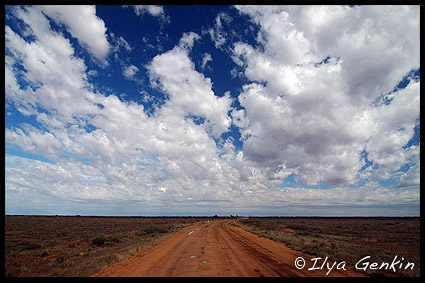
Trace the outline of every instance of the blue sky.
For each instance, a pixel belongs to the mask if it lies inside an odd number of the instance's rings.
[[[5,204],[6,214],[156,215],[200,215],[233,214],[246,215],[419,216],[420,176],[420,127],[419,6],[199,6],[160,5],[102,6],[5,6]]]

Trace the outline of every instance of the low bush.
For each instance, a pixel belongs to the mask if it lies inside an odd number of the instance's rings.
[[[152,234],[159,233],[157,234],[166,233],[168,232],[168,229],[165,228],[160,226],[154,225],[149,224],[142,229],[142,233],[147,234]]]
[[[104,246],[104,244],[106,240],[103,236],[99,236],[101,237],[97,237],[92,240],[92,245],[95,246]]]

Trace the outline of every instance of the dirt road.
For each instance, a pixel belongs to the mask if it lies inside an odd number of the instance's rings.
[[[187,228],[169,236],[156,245],[143,251],[96,274],[93,276],[132,277],[178,277],[182,276],[187,277],[192,276],[253,277],[260,276],[273,277],[288,276],[292,277],[305,276],[365,276],[356,272],[346,266],[347,271],[334,269],[327,275],[328,270],[326,266],[322,269],[308,270],[314,263],[310,260],[312,256],[287,248],[284,244],[257,236],[231,224],[231,220],[219,220]],[[307,264],[303,269],[296,269],[295,260],[302,256]],[[329,262],[331,267],[333,262]]]

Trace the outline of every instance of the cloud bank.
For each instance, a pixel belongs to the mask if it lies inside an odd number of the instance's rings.
[[[221,213],[293,215],[362,213],[381,214],[390,206],[396,214],[415,214],[419,203],[420,145],[411,142],[419,125],[420,79],[414,72],[419,69],[419,7],[271,6],[236,6],[237,12],[259,27],[255,46],[242,40],[231,42],[221,22],[230,23],[233,19],[222,13],[216,16],[215,29],[204,35],[189,31],[182,33],[174,48],[156,54],[146,66],[129,65],[120,72],[127,80],[144,71],[149,78],[149,87],[165,95],[163,103],[157,105],[153,113],[148,113],[142,104],[97,90],[90,81],[88,63],[77,53],[70,36],[53,28],[51,21],[63,26],[95,60],[108,60],[108,52],[120,53],[109,46],[105,21],[96,16],[95,6],[30,6],[11,8],[16,18],[24,24],[20,28],[5,26],[5,78],[6,112],[15,109],[17,115],[33,120],[5,128],[5,140],[8,146],[16,146],[24,152],[43,156],[49,162],[6,153],[6,212],[22,211],[22,203],[33,212],[77,213],[82,210],[90,214],[213,214]],[[227,45],[231,58],[245,80],[237,96],[216,94],[213,89],[214,82],[197,68],[191,57],[199,42],[209,40],[217,48]],[[137,15],[147,12],[155,16],[164,15],[164,7],[134,7]],[[227,136],[234,129],[239,132],[242,148],[236,148],[234,136]],[[212,57],[203,52],[202,71]],[[408,83],[398,88],[403,79]],[[82,28],[84,20],[89,28]]]

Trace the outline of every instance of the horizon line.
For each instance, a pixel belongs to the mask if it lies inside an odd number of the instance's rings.
[[[330,216],[318,215],[314,216],[312,215],[308,216],[298,215],[268,215],[264,216],[260,215],[240,215],[236,214],[222,215],[162,215],[94,215],[72,214],[4,214],[4,216],[34,216],[57,217],[94,217],[127,218],[147,218],[174,217],[185,218],[183,217],[192,218],[256,218],[254,217],[261,218],[420,218],[420,215],[414,216],[387,216],[389,215],[381,216],[380,215],[374,216],[346,216],[348,215]]]

